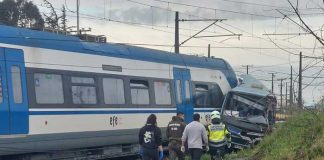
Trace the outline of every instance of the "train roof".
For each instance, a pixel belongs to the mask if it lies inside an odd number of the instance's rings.
[[[215,58],[197,57],[197,56],[181,54],[176,54],[169,52],[145,48],[128,45],[108,43],[102,43],[86,42],[81,40],[75,36],[70,36],[57,34],[48,32],[38,31],[23,28],[19,28],[1,25],[0,26],[0,42],[5,43],[28,46],[51,49],[68,51],[100,55],[118,57],[124,58],[141,60],[153,62],[180,65],[184,65],[196,67],[216,69],[227,69],[227,63],[223,59]]]
[[[9,44],[26,46],[50,49],[90,54],[123,58],[139,60],[152,62],[194,67],[221,70],[228,77],[232,77],[232,79],[236,76],[232,68],[225,60],[218,58],[197,57],[197,56],[181,54],[177,54],[170,52],[134,46],[121,44],[107,43],[98,43],[82,41],[76,36],[65,35],[48,32],[34,30],[22,28],[0,25],[0,43],[4,43]],[[233,79],[232,87],[237,85]]]

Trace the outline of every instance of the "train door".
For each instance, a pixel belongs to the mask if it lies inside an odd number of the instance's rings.
[[[24,58],[23,51],[21,50],[4,48],[0,48],[0,135],[21,134],[27,134],[29,126],[29,118],[27,98],[26,75],[25,71]]]
[[[192,116],[194,111],[193,106],[193,101],[191,91],[191,85],[192,87],[191,80],[190,69],[178,68],[173,68],[174,80],[176,102],[177,108],[177,112],[183,112],[185,115],[185,122],[188,123],[192,121]]]

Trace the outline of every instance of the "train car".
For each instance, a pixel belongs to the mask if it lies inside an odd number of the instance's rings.
[[[137,144],[137,136],[139,128],[143,126],[149,114],[153,113],[157,115],[159,125],[163,130],[176,112],[183,112],[185,116],[185,122],[190,122],[193,113],[201,113],[203,122],[208,121],[207,113],[221,106],[226,93],[237,85],[236,75],[230,65],[224,59],[200,57],[189,55],[179,54],[127,45],[107,43],[96,43],[81,41],[78,37],[0,25],[0,79],[0,156],[36,153],[55,153],[75,149],[108,146],[109,149],[105,149],[105,154],[111,154],[122,153],[125,149],[125,145]]]

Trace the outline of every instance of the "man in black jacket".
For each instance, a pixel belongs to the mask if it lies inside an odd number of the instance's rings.
[[[142,156],[143,160],[162,160],[163,156],[162,140],[161,135],[161,130],[157,125],[156,115],[152,114],[147,118],[147,120],[146,125],[141,128],[139,134],[139,143],[141,147],[142,152]]]
[[[178,160],[184,160],[184,154],[181,150],[181,142],[182,144],[181,138],[186,125],[183,121],[184,121],[184,114],[180,112],[176,114],[178,115],[177,116],[173,116],[171,121],[169,123],[167,128],[167,132],[166,134],[169,141],[168,149],[169,151],[169,156],[170,160],[176,160],[177,156],[178,158]]]

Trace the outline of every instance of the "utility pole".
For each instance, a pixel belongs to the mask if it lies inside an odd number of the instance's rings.
[[[179,41],[179,13],[177,10],[175,13],[175,46],[174,44],[175,49],[175,53],[179,54],[179,46],[180,48]]]
[[[288,103],[288,82],[286,82],[286,86],[285,99],[285,109],[287,109]]]
[[[274,78],[275,74],[273,73],[271,73],[272,81],[271,79],[272,82],[271,91],[272,95],[274,92]]]
[[[300,56],[299,67],[299,85],[298,89],[299,87],[298,94],[298,107],[301,108],[302,108],[302,52],[300,52]]]
[[[283,101],[282,95],[283,97],[282,91],[283,83],[283,79],[280,79],[281,83],[280,81],[280,111],[282,111],[282,99]]]
[[[80,29],[79,26],[80,28],[79,23],[79,7],[80,3],[79,0],[77,0],[77,34],[80,35]]]
[[[175,13],[175,42],[174,46],[175,50],[175,53],[180,53],[180,46],[187,42],[188,41],[194,38],[198,38],[207,37],[205,36],[199,36],[200,32],[201,33],[212,26],[216,24],[215,23],[223,21],[227,19],[179,19],[179,13],[177,10]],[[212,23],[207,26],[191,36],[182,42],[180,44],[179,39],[179,24],[180,20],[182,22],[201,22],[212,21]],[[209,37],[216,37],[233,36],[238,36],[238,37],[242,36],[242,34],[238,34],[232,33],[233,34],[220,35],[206,36]]]
[[[253,65],[244,65],[241,67],[246,67],[246,74],[249,74],[249,67]]]
[[[292,75],[293,69],[291,65],[290,79],[290,93],[289,94],[290,98],[289,99],[290,103],[288,104],[290,104],[290,108],[292,108],[293,104],[293,76]]]
[[[210,58],[210,53],[211,55],[210,51],[211,53],[211,47],[209,43],[208,46],[208,58]]]

